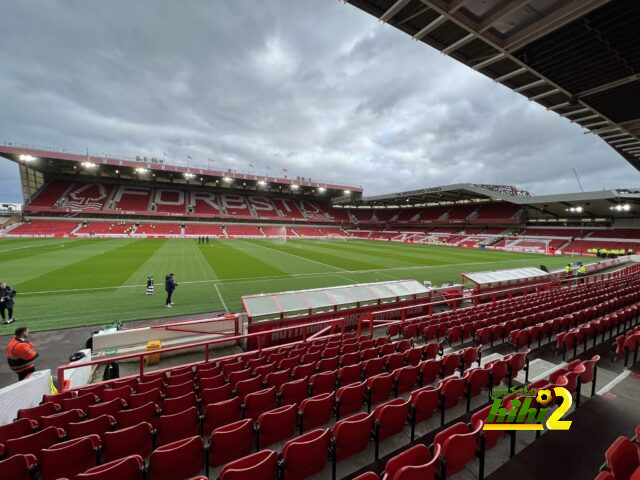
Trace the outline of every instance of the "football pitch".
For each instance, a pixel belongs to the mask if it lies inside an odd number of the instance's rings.
[[[27,325],[33,330],[49,330],[78,326],[106,324],[118,320],[127,321],[219,311],[242,311],[241,295],[303,289],[357,283],[411,278],[439,285],[446,281],[459,282],[461,272],[466,272],[545,265],[551,269],[567,264],[567,257],[447,247],[369,241],[303,240],[214,240],[201,246],[195,239],[8,239],[0,239],[0,281],[5,281],[17,290],[15,313],[19,325]],[[164,276],[173,272],[179,285],[174,295],[175,306],[170,309],[164,308]],[[146,296],[146,276],[154,276],[156,283],[156,294]],[[0,335],[10,334],[15,325],[0,326]]]

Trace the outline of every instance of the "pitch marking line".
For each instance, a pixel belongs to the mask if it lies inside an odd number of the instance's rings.
[[[226,280],[224,279],[213,279],[190,281],[180,281],[180,285],[189,284],[212,283],[225,284],[246,283],[302,277],[310,277],[335,276],[340,274],[337,272],[319,272],[315,273],[305,273],[275,276],[247,277],[240,277]],[[527,262],[531,262],[530,258],[520,260],[509,260],[490,262],[475,262],[444,265],[431,265],[408,267],[396,267],[377,269],[345,271],[345,273],[354,274],[359,274],[374,273],[383,274],[387,272],[411,270],[426,270],[451,266],[465,266],[506,263]],[[142,284],[120,285],[113,286],[85,288],[67,289],[45,291],[25,292],[20,293],[21,296],[57,293],[65,293],[106,290],[112,290],[122,288],[138,288],[146,286],[146,283]],[[341,278],[348,278],[344,276]]]
[[[229,312],[229,310],[218,287],[218,283],[217,283],[215,284],[214,285],[215,289],[224,308],[227,313]]]
[[[57,243],[52,245],[50,244],[41,244],[25,246],[0,250],[0,254],[2,253],[19,250],[34,248],[44,247],[57,248],[64,247],[65,244],[70,242],[67,242],[63,243]]]

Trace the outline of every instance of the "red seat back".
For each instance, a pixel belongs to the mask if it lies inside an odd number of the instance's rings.
[[[150,480],[183,480],[198,474],[203,468],[203,458],[204,444],[201,436],[193,436],[193,437],[181,440],[156,448],[150,456],[147,479]]]
[[[296,428],[298,416],[298,409],[296,404],[290,404],[262,413],[256,422],[259,448],[263,448],[293,436]]]
[[[203,435],[208,436],[215,429],[226,424],[238,421],[241,419],[241,400],[237,397],[220,402],[208,404],[205,409],[204,413],[203,428]]]
[[[277,453],[271,450],[263,450],[261,451],[229,463],[221,470],[220,476],[220,480],[255,480],[260,479],[273,480],[277,477],[278,471],[278,457]]]
[[[330,439],[330,429],[317,429],[309,432],[289,441],[284,446],[282,451],[283,467],[283,478],[289,480],[301,480],[318,473],[323,470],[327,460],[327,455]]]
[[[210,440],[209,457],[208,462],[211,467],[222,465],[231,461],[249,454],[253,450],[254,444],[254,427],[252,419],[245,419],[219,427],[212,432],[210,436]]]
[[[324,425],[330,421],[335,403],[335,392],[334,392],[317,395],[303,400],[300,406],[300,410],[302,419],[301,430],[305,431]]]

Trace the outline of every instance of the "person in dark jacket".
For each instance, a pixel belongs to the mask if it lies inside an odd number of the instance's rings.
[[[34,361],[39,355],[34,345],[28,341],[29,331],[27,327],[21,327],[15,330],[15,336],[9,343],[7,347],[7,360],[10,367],[18,376],[18,380],[21,381],[35,371]]]
[[[173,272],[165,277],[165,288],[167,295],[165,306],[167,308],[173,307],[172,295],[178,285],[175,281]]]
[[[16,295],[16,290],[9,286],[3,281],[0,285],[0,316],[2,319],[4,324],[9,324],[15,321],[13,314],[14,298]],[[8,314],[8,318],[6,317],[5,312],[9,313]]]

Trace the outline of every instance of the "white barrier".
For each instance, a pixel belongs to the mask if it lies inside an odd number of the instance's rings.
[[[41,402],[43,394],[50,394],[50,388],[51,370],[35,371],[29,378],[18,382],[16,377],[16,382],[0,389],[0,425],[8,423],[15,419],[17,410],[36,406]]]

